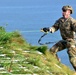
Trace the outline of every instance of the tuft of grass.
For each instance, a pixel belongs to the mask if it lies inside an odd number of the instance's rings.
[[[48,48],[47,46],[41,46],[37,48],[37,50],[43,53],[44,54],[45,54]]]

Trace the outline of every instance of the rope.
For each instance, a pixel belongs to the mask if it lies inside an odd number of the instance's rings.
[[[22,33],[34,32],[41,32],[38,30],[33,30],[29,31],[19,31]]]
[[[55,42],[49,42],[41,43],[42,38],[46,35],[48,34],[46,33],[44,33],[40,38],[38,41],[39,44],[42,45],[48,44],[57,43]]]

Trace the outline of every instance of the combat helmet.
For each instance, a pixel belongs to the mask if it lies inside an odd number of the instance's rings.
[[[72,15],[73,11],[73,8],[71,6],[67,5],[62,7],[62,11],[70,10]]]

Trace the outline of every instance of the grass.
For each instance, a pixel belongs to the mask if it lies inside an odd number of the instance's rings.
[[[17,74],[23,75],[21,74],[28,75],[73,75],[74,71],[70,70],[70,68],[64,65],[58,61],[57,60],[54,56],[53,58],[53,54],[52,56],[51,54],[48,50],[48,47],[46,46],[33,46],[31,45],[25,40],[24,39],[18,31],[10,32],[6,32],[4,28],[2,27],[0,27],[0,35],[1,33],[0,38],[0,75],[19,75]]]

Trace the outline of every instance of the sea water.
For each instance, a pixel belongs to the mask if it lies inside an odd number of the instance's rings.
[[[74,8],[75,6],[75,5],[74,1],[70,2],[72,1],[58,1],[58,2],[54,0],[53,1],[51,0],[0,0],[0,26],[4,26],[8,32],[15,31],[16,31],[16,30],[20,32],[25,40],[28,40],[26,41],[33,45],[39,45],[38,42],[39,38],[43,35],[43,32],[40,32],[40,29],[44,27],[51,27],[57,19],[61,17],[62,15],[61,7],[65,4],[71,4]],[[43,38],[42,38],[41,42],[45,43],[46,42],[59,42],[57,41],[61,40],[60,32],[58,31],[54,33],[53,34],[49,33]],[[62,63],[68,66],[72,69],[72,67],[69,61],[68,55],[67,54],[67,50],[65,49],[64,51],[58,52],[58,55],[61,60]],[[48,46],[48,48],[52,47],[55,43],[53,43],[46,46]],[[76,14],[72,15],[75,19],[76,17],[74,15]]]

